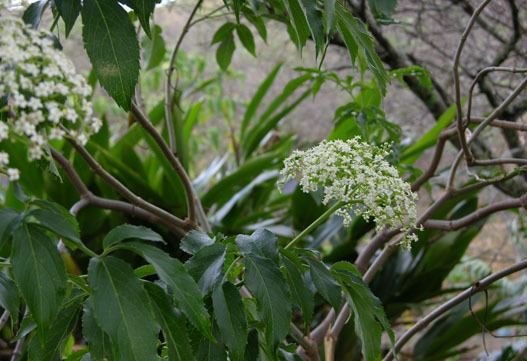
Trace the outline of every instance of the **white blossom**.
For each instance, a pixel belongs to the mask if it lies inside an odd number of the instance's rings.
[[[11,181],[15,181],[19,180],[20,174],[19,170],[14,168],[9,168],[7,170],[7,174],[10,182]]]
[[[72,137],[84,145],[89,137],[100,129],[101,121],[93,116],[92,105],[89,98],[92,92],[84,77],[77,73],[73,64],[61,51],[55,48],[51,33],[33,29],[11,14],[7,8],[8,2],[0,0],[0,98],[7,97],[7,106],[1,104],[0,112],[9,111],[11,116],[5,121],[0,121],[0,142],[10,137],[10,133],[25,139],[28,147],[28,159],[33,160],[41,159],[49,154],[45,150],[50,140]],[[8,167],[9,159],[6,153],[0,151],[0,173],[6,174],[11,180],[19,179],[18,169]]]
[[[349,140],[324,141],[317,146],[305,151],[294,151],[292,155],[285,160],[279,184],[282,188],[284,183],[292,179],[296,179],[304,192],[312,192],[322,188],[324,195],[322,202],[327,205],[331,202],[342,202],[343,206],[338,209],[335,213],[343,217],[345,227],[350,224],[354,215],[360,215],[366,220],[374,219],[378,232],[385,226],[398,228],[407,233],[411,233],[415,226],[417,216],[416,211],[416,205],[417,195],[411,191],[410,185],[399,177],[398,171],[384,159],[389,153],[386,148],[377,147],[354,138]],[[407,247],[417,237],[413,234],[408,234],[404,241]]]

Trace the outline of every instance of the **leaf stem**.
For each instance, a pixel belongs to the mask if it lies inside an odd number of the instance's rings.
[[[344,205],[344,202],[339,201],[332,206],[312,223],[301,232],[292,240],[285,246],[286,250],[294,245],[301,239],[310,233],[322,223],[330,217],[333,213]]]

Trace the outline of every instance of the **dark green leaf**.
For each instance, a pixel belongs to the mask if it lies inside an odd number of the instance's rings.
[[[83,36],[84,44],[91,62],[96,72],[100,83],[113,99],[125,110],[130,110],[132,97],[137,83],[139,72],[139,49],[134,28],[125,10],[116,1],[90,0],[85,0],[82,7],[83,29]]]
[[[217,49],[216,54],[216,59],[219,66],[225,72],[229,66],[231,62],[234,51],[236,46],[232,34],[228,34],[222,41]]]
[[[146,38],[144,47],[146,55],[146,71],[154,68],[161,64],[164,59],[166,52],[166,47],[164,39],[161,34],[162,30],[160,26],[154,25],[153,27],[151,39]]]
[[[311,277],[315,286],[320,294],[334,309],[338,310],[340,307],[342,297],[341,288],[331,273],[323,262],[308,258],[308,262],[310,267],[310,271]]]
[[[132,7],[137,16],[138,17],[143,29],[148,36],[151,37],[150,28],[150,18],[154,11],[156,3],[156,0],[131,0]]]
[[[233,0],[233,7],[236,18],[238,23],[239,23],[240,17],[240,12],[243,7],[245,0]]]
[[[227,22],[220,27],[213,36],[213,38],[211,44],[214,44],[222,42],[227,36],[231,35],[234,30],[236,26],[236,24],[229,22]]]
[[[201,291],[204,295],[208,294],[215,286],[218,281],[221,280],[223,267],[226,255],[226,248],[223,244],[216,243],[201,249],[191,258],[185,263],[190,274],[196,281]]]
[[[236,31],[240,40],[242,44],[246,49],[246,50],[254,56],[256,56],[256,50],[255,45],[254,38],[250,29],[246,26],[242,24],[238,24],[236,27]]]
[[[194,230],[187,233],[181,241],[180,245],[180,249],[189,254],[193,255],[197,253],[201,249],[206,246],[212,245],[215,241],[206,234],[197,230]]]
[[[348,301],[354,321],[355,331],[361,340],[362,346],[362,353],[366,361],[372,361],[379,360],[381,356],[381,338],[383,330],[387,331],[393,343],[394,339],[393,334],[381,303],[377,297],[372,292],[362,279],[360,273],[351,263],[343,262],[337,262],[332,267],[332,272],[343,288],[348,297]]]
[[[296,39],[292,39],[296,42],[298,49],[302,49],[310,35],[310,29],[304,11],[300,2],[300,0],[283,0],[286,9],[290,19],[290,23],[295,32]]]
[[[324,13],[326,32],[327,34],[331,34],[331,33],[333,29],[335,16],[335,8],[336,0],[324,0]]]
[[[16,286],[12,280],[4,273],[0,272],[0,306],[10,313],[12,319],[15,324],[18,322],[18,316],[20,304],[18,292]]]
[[[232,283],[227,282],[222,285],[218,285],[214,290],[212,297],[215,317],[223,340],[229,350],[230,358],[233,361],[243,361],[248,336],[247,323],[243,305],[239,291]]]
[[[36,323],[43,328],[50,326],[58,313],[65,291],[67,279],[65,267],[53,241],[37,228],[30,225],[25,225],[20,227],[14,232],[11,258],[15,283],[20,291]]]
[[[22,18],[25,23],[32,26],[34,28],[38,28],[41,22],[43,14],[48,4],[49,0],[39,0],[32,3],[28,7],[24,12]]]
[[[110,358],[112,354],[112,350],[111,341],[109,337],[100,327],[93,313],[92,301],[90,299],[85,303],[82,318],[82,330],[84,339],[89,348],[92,361],[103,361]]]
[[[81,9],[81,0],[54,0],[55,5],[57,8],[60,15],[64,21],[65,25],[66,37],[68,37],[80,13]]]
[[[152,283],[145,283],[145,287],[149,295],[153,302],[154,312],[157,321],[161,327],[166,342],[168,346],[169,361],[190,361],[195,360],[194,354],[190,344],[184,319],[179,315],[177,315],[167,295],[162,288]]]
[[[265,229],[257,229],[251,236],[239,235],[236,238],[236,243],[240,251],[244,255],[255,255],[263,258],[267,258],[276,262],[277,261],[278,253],[277,237],[271,232]]]
[[[103,241],[103,246],[105,249],[110,247],[127,239],[137,239],[158,242],[166,244],[162,237],[157,233],[148,228],[142,226],[138,226],[126,224],[117,227],[111,230],[106,236]]]
[[[260,36],[264,41],[265,42],[267,42],[267,31],[263,16],[259,16],[254,14],[248,7],[246,7],[242,9],[246,19],[255,27],[258,32]]]
[[[208,339],[202,338],[200,341],[197,354],[197,361],[227,361],[227,354],[224,345],[217,342],[214,342]]]
[[[142,256],[148,262],[153,265],[161,280],[171,287],[178,306],[187,317],[191,323],[207,337],[212,337],[211,332],[211,325],[209,315],[204,305],[201,293],[194,279],[190,276],[185,267],[179,260],[171,257],[166,253],[154,246],[137,242],[129,242],[119,246],[136,253]]]
[[[102,258],[91,258],[88,270],[88,278],[92,292],[92,304],[95,318],[103,331],[107,333],[118,350],[122,360],[137,361],[152,361],[156,360],[157,329],[153,319],[148,297],[141,284],[134,274],[130,265],[115,257],[109,256]]]
[[[397,5],[397,0],[369,0],[370,7],[371,7],[374,13],[385,17],[388,18],[393,14]]]
[[[11,236],[13,230],[18,227],[22,217],[20,217],[19,213],[15,210],[7,208],[2,208],[0,211],[0,249],[4,247],[2,246],[8,241]]]
[[[306,327],[310,325],[314,311],[314,295],[308,287],[306,282],[302,276],[303,272],[301,268],[300,261],[293,253],[283,250],[282,253],[282,262],[284,266],[284,270],[289,287],[291,291],[291,297],[293,302],[300,308]]]
[[[305,14],[312,37],[315,41],[317,55],[323,52],[325,44],[325,37],[324,20],[322,12],[317,8],[317,2],[310,0],[302,0],[302,4],[305,12]]]
[[[285,281],[277,264],[273,261],[267,258],[263,258],[257,255],[248,254],[244,256],[244,262],[246,267],[245,276],[245,282],[247,286],[256,299],[258,304],[258,311],[260,318],[265,325],[265,338],[268,345],[274,350],[278,344],[289,333],[289,325],[291,317],[291,305],[289,299],[289,292]]]

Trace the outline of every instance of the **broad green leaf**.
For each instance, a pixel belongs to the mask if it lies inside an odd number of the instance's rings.
[[[211,42],[211,45],[214,44],[222,42],[226,37],[230,36],[236,27],[236,24],[230,22],[226,22],[228,23],[223,24],[215,33]]]
[[[55,5],[57,8],[59,13],[63,20],[65,24],[66,37],[68,37],[80,13],[81,9],[81,0],[54,0]]]
[[[394,338],[390,325],[380,301],[371,291],[361,278],[361,274],[351,263],[345,262],[337,262],[332,267],[332,273],[339,282],[346,294],[354,322],[355,331],[361,340],[362,348],[362,353],[366,361],[375,361],[380,359],[382,354],[381,345],[382,330],[387,331],[393,344]]]
[[[156,0],[131,0],[132,7],[137,16],[138,17],[143,29],[147,35],[147,36],[151,37],[150,26],[150,18],[154,11],[156,4]]]
[[[12,280],[4,273],[0,272],[0,306],[5,310],[9,312],[15,324],[18,322],[18,317],[20,304],[18,292],[16,286]]]
[[[179,315],[176,314],[174,308],[171,304],[169,298],[162,288],[152,283],[146,282],[145,287],[152,301],[154,310],[154,314],[163,332],[164,338],[168,346],[168,351],[169,361],[191,361],[195,359],[188,335],[184,319]]]
[[[41,231],[32,225],[23,225],[14,232],[11,257],[14,279],[16,284],[37,324],[42,328],[46,328],[50,326],[58,313],[65,293],[67,279],[65,267],[53,241]]]
[[[19,223],[21,222],[21,217],[17,211],[9,208],[2,208],[0,211],[0,249],[4,247],[5,242],[7,242],[11,236],[13,230],[17,228]]]
[[[236,31],[239,39],[246,50],[254,56],[256,56],[256,50],[255,45],[254,38],[250,29],[246,26],[242,24],[238,24],[236,27]]]
[[[323,262],[309,258],[307,258],[310,267],[310,271],[311,277],[315,286],[320,294],[334,309],[338,310],[340,307],[342,295],[341,288],[331,273]]]
[[[100,327],[93,313],[92,300],[88,299],[85,303],[83,311],[82,322],[82,331],[84,340],[89,347],[92,361],[104,361],[107,357],[109,360],[112,355],[112,347],[110,338]]]
[[[75,303],[63,309],[62,309],[58,316],[51,326],[43,332],[39,333],[40,329],[37,328],[36,335],[33,336],[28,346],[29,360],[39,361],[44,360],[56,360],[61,359],[61,352],[66,342],[68,337],[73,331],[80,313],[80,305]]]
[[[94,316],[103,331],[109,335],[112,342],[117,348],[122,360],[135,361],[152,361],[156,360],[157,329],[153,319],[148,297],[140,282],[135,276],[130,265],[120,259],[110,256],[100,258],[91,258],[88,270],[88,279],[92,292],[91,296]]]
[[[241,133],[242,138],[251,121],[253,121],[259,106],[268,92],[281,68],[282,63],[278,63],[268,75],[258,88],[247,107],[241,126]]]
[[[284,266],[283,270],[290,288],[292,301],[299,307],[302,312],[302,314],[306,328],[308,328],[312,319],[314,311],[314,296],[312,292],[308,287],[306,282],[302,275],[304,271],[301,269],[300,260],[296,258],[293,253],[282,249],[282,263]]]
[[[197,253],[201,249],[214,243],[214,240],[210,238],[207,234],[197,230],[193,230],[188,232],[181,241],[180,245],[180,249],[189,254],[193,255]]]
[[[449,126],[456,116],[457,109],[455,103],[445,111],[438,119],[433,127],[429,130],[418,140],[404,150],[400,157],[401,162],[408,164],[413,164],[425,150],[435,145],[442,130]]]
[[[385,17],[388,18],[393,14],[397,5],[397,0],[369,0],[370,7],[371,7],[374,13]]]
[[[197,354],[197,361],[227,361],[227,355],[226,350],[223,344],[218,343],[205,338],[202,338],[199,343]]]
[[[274,350],[277,346],[289,332],[289,325],[291,318],[291,305],[289,299],[289,291],[286,283],[277,264],[272,260],[257,255],[247,254],[244,256],[245,272],[245,282],[247,286],[256,299],[258,306],[258,312],[261,320],[265,325],[265,335],[266,343]]]
[[[150,70],[160,65],[164,59],[166,52],[166,47],[164,39],[162,35],[162,28],[158,25],[154,25],[152,28],[152,34],[150,39],[148,38],[145,39],[144,47],[146,57],[145,62],[146,66],[146,70]]]
[[[167,253],[151,245],[135,242],[129,242],[121,245],[120,248],[127,249],[140,255],[148,262],[153,265],[160,279],[172,288],[177,305],[190,321],[201,333],[210,338],[212,337],[211,330],[211,324],[209,315],[204,305],[201,292],[196,283],[187,271],[184,265],[178,260],[169,256]]]
[[[278,261],[278,248],[277,237],[271,232],[265,229],[259,229],[255,231],[250,236],[242,235],[238,235],[236,238],[236,243],[240,251],[244,255],[255,255],[263,258],[267,258],[276,262]]]
[[[209,246],[204,247],[201,249],[192,257],[185,264],[190,274],[197,283],[202,293],[206,295],[212,290],[221,279],[223,275],[223,270],[226,254],[226,247],[218,242]]]
[[[214,290],[212,297],[214,312],[221,336],[221,338],[229,350],[230,360],[235,361],[243,361],[248,338],[247,322],[241,297],[238,289],[232,283],[228,282],[217,286]]]
[[[383,95],[386,93],[386,89],[389,79],[382,62],[379,57],[375,49],[374,39],[360,20],[356,18],[342,5],[337,2],[337,26],[340,34],[346,45],[353,65],[358,58],[359,62],[359,67],[362,72],[365,66],[371,71]]]
[[[157,233],[148,228],[142,226],[138,226],[127,224],[121,225],[111,230],[106,236],[103,241],[103,247],[106,249],[110,247],[127,239],[137,239],[158,242],[166,244],[162,237]]]
[[[304,9],[305,14],[312,37],[315,41],[317,55],[322,53],[326,42],[325,37],[324,20],[323,13],[319,10],[316,2],[311,0],[302,0],[302,4]]]
[[[296,42],[297,47],[301,50],[305,46],[306,42],[310,35],[310,30],[308,22],[300,1],[301,0],[283,0],[284,5],[287,11],[290,21],[290,23],[295,32],[296,39],[292,39]]]
[[[221,42],[217,49],[216,54],[216,59],[217,63],[222,70],[226,71],[229,66],[231,62],[234,51],[236,47],[234,40],[233,34],[228,34]]]
[[[127,13],[116,1],[96,0],[85,0],[81,11],[83,22],[83,36],[84,44],[91,62],[95,70],[100,83],[107,92],[117,103],[121,107],[127,111],[131,109],[131,101],[139,75],[139,48],[134,28]]]
[[[28,7],[24,12],[22,16],[23,21],[27,24],[32,26],[35,29],[39,27],[42,19],[43,14],[48,5],[49,0],[39,0],[32,3]]]

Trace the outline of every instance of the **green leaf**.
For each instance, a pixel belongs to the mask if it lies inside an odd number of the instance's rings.
[[[227,361],[227,354],[224,345],[217,342],[214,342],[208,339],[202,338],[199,344],[197,354],[197,361]]]
[[[268,92],[281,68],[282,63],[278,63],[273,69],[267,76],[258,88],[247,107],[241,126],[241,133],[242,138],[251,121],[253,121],[257,110],[259,106]]]
[[[397,5],[397,0],[369,0],[370,7],[371,7],[375,15],[379,14],[387,18],[388,18],[393,14]]]
[[[287,11],[290,21],[290,23],[295,32],[296,39],[292,39],[296,42],[297,47],[301,50],[305,46],[306,42],[310,35],[310,30],[308,22],[305,14],[301,4],[299,0],[283,0],[284,5]]]
[[[265,338],[268,345],[274,350],[278,345],[289,332],[289,325],[291,318],[291,305],[289,299],[289,293],[287,285],[278,266],[274,261],[267,258],[263,258],[257,255],[247,254],[244,257],[244,263],[246,268],[245,275],[245,282],[247,286],[256,299],[258,304],[258,312],[261,320],[265,325]]]
[[[9,208],[2,208],[0,211],[0,249],[3,248],[4,244],[8,241],[11,236],[13,230],[17,228],[22,219],[22,218],[17,211]]]
[[[68,337],[73,331],[77,321],[80,312],[80,308],[79,304],[74,304],[61,310],[58,316],[49,329],[47,329],[43,332],[37,328],[37,333],[32,337],[28,346],[29,360],[33,360],[37,361],[44,360],[56,360],[60,359],[62,349]]]
[[[335,8],[336,0],[324,0],[324,16],[325,20],[326,34],[331,34],[331,33],[333,29],[335,16]]]
[[[229,66],[231,62],[234,51],[236,47],[232,34],[228,34],[222,41],[217,49],[216,54],[216,60],[220,68],[225,72]]]
[[[240,11],[242,10],[245,0],[234,0],[232,1],[233,5],[233,9],[238,23],[239,23],[240,17]]]
[[[255,255],[263,258],[267,258],[276,262],[278,261],[278,250],[277,237],[271,232],[265,229],[257,229],[251,236],[241,235],[236,236],[236,243],[240,251],[244,255]]]
[[[348,300],[354,321],[355,331],[361,340],[362,346],[362,353],[366,361],[375,361],[380,359],[382,354],[381,345],[382,330],[387,331],[393,343],[394,337],[380,301],[371,291],[361,278],[361,274],[351,263],[345,262],[337,262],[332,267],[332,272],[343,288],[348,297]]]
[[[171,257],[166,253],[154,246],[137,242],[128,242],[120,246],[120,248],[127,249],[140,255],[148,262],[153,265],[160,279],[172,288],[177,305],[193,325],[207,337],[212,338],[210,317],[203,303],[202,296],[197,284],[187,271],[184,265],[178,260]]]
[[[154,11],[156,3],[156,0],[130,0],[131,4],[134,11],[139,19],[143,29],[147,35],[147,36],[151,37],[150,26],[150,18]]]
[[[185,264],[190,274],[198,284],[201,291],[205,296],[216,286],[217,282],[221,280],[226,254],[226,248],[223,244],[216,243],[201,249],[191,258]]]
[[[317,2],[310,0],[302,0],[302,4],[305,12],[305,14],[312,37],[315,41],[317,55],[323,52],[324,47],[326,42],[325,37],[324,20],[322,12],[317,8]]]
[[[299,307],[302,312],[306,329],[309,327],[314,313],[314,295],[308,287],[306,282],[302,276],[303,272],[301,268],[300,261],[293,253],[286,250],[281,250],[282,257],[281,259],[284,266],[283,270],[284,272],[291,291],[291,297],[294,303]]]
[[[210,238],[207,234],[197,230],[193,230],[188,232],[181,241],[180,245],[180,249],[189,254],[193,255],[197,253],[201,249],[206,246],[211,246],[214,242],[214,240]]]
[[[222,339],[229,350],[230,358],[233,361],[243,361],[248,336],[247,323],[243,305],[239,291],[232,283],[228,282],[217,286],[214,290],[212,297],[214,313]]]
[[[112,355],[112,350],[111,341],[108,335],[100,327],[93,313],[92,299],[88,299],[85,304],[84,307],[82,319],[82,331],[84,339],[89,348],[91,356],[91,360],[96,361],[103,361],[110,358]]]
[[[242,44],[246,49],[246,50],[254,56],[256,56],[256,50],[255,45],[254,38],[250,29],[246,26],[242,24],[238,24],[236,27],[236,31],[239,38]]]
[[[256,15],[247,7],[243,7],[242,11],[246,19],[255,27],[258,32],[260,36],[264,41],[265,42],[267,42],[267,31],[263,16]]]
[[[64,21],[65,25],[66,37],[68,37],[80,13],[81,9],[81,0],[54,0],[55,5],[57,8],[60,15]]]
[[[67,279],[65,267],[53,241],[41,231],[32,225],[23,225],[14,232],[11,257],[14,279],[36,323],[43,328],[50,326],[58,312],[65,293]]]
[[[12,319],[15,324],[19,323],[18,322],[18,317],[20,305],[19,297],[17,288],[13,281],[4,273],[0,272],[0,306],[10,313]]]
[[[307,258],[310,267],[310,271],[311,277],[315,286],[320,294],[334,309],[338,310],[340,307],[342,295],[341,292],[341,288],[331,273],[323,262],[309,258]]]
[[[116,1],[96,0],[85,0],[81,11],[83,22],[83,35],[84,45],[101,85],[117,103],[122,108],[127,111],[131,109],[131,101],[139,75],[139,48],[134,28],[127,13]]]
[[[153,319],[148,297],[141,284],[134,274],[133,270],[129,264],[115,257],[109,256],[102,258],[91,258],[88,269],[88,279],[92,292],[92,304],[95,318],[103,331],[109,335],[112,342],[117,348],[122,360],[133,361],[152,361],[156,360],[157,329]]]
[[[231,35],[232,37],[232,33],[236,27],[236,24],[229,22],[228,22],[224,24],[214,33],[212,41],[210,45],[222,42],[226,37]]]
[[[114,228],[107,234],[103,241],[103,247],[106,249],[110,247],[127,239],[137,239],[163,243],[161,244],[166,244],[162,237],[157,233],[148,228],[141,226],[137,226],[128,224],[124,224]]]
[[[150,39],[146,38],[144,45],[145,52],[146,56],[146,70],[150,70],[160,65],[164,59],[166,52],[166,45],[163,36],[161,35],[162,31],[161,27],[155,24],[152,29],[152,35]]]
[[[35,29],[39,27],[42,19],[43,14],[48,4],[49,0],[39,0],[32,3],[28,7],[24,12],[22,16],[23,21]]]
[[[166,342],[168,346],[168,351],[169,361],[191,361],[195,359],[188,335],[184,319],[179,315],[176,314],[174,308],[171,304],[169,299],[163,289],[155,284],[147,282],[145,287],[152,301],[155,315],[157,321],[161,327]]]

